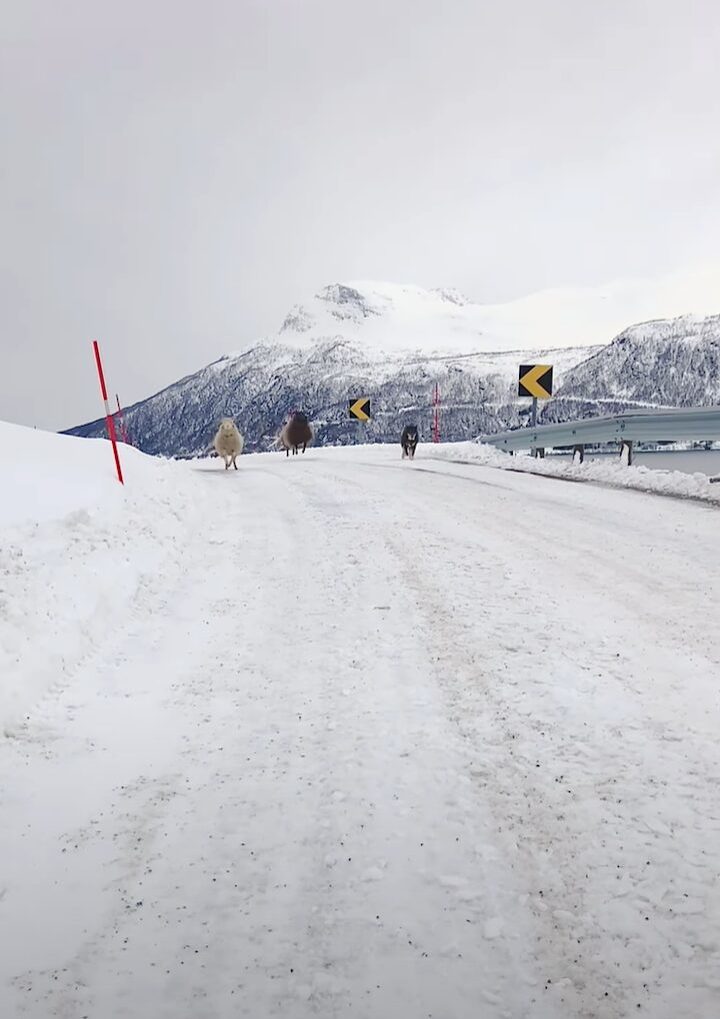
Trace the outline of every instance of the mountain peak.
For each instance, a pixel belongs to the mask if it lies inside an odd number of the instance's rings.
[[[278,334],[270,338],[270,342],[302,347],[327,339],[357,340],[367,353],[377,352],[385,354],[404,351],[448,351],[464,353],[493,348],[480,338],[483,331],[477,318],[480,308],[470,302],[457,290],[450,288],[428,290],[413,285],[365,281],[361,282],[335,282],[324,287],[312,297],[293,307],[286,317]]]
[[[430,292],[438,295],[443,300],[449,303],[462,307],[470,303],[467,297],[458,290],[454,288],[437,288]]]
[[[340,321],[350,320],[359,321],[372,315],[376,315],[381,313],[359,290],[346,284],[336,283],[325,287],[315,296],[319,300],[326,302],[329,307],[329,313]]]

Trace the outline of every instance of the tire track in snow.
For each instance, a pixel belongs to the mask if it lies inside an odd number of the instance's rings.
[[[438,732],[437,697],[424,668],[424,647],[404,622],[412,613],[388,568],[385,537],[357,514],[352,493],[339,494],[326,480],[303,485],[309,474],[283,464],[279,471],[252,472],[217,499],[224,533],[230,523],[231,542],[204,534],[202,546],[183,550],[187,574],[150,615],[120,639],[110,662],[98,654],[57,697],[55,761],[75,759],[62,775],[75,786],[74,808],[45,821],[43,858],[44,906],[53,910],[56,928],[30,952],[20,936],[18,957],[38,961],[13,977],[12,1008],[24,1017],[135,1016],[139,1006],[156,1016],[329,1015],[342,1008],[399,1014],[410,1002],[418,1014],[440,1014],[450,1000],[456,1016],[474,1015],[478,998],[505,1017],[513,988],[496,997],[489,985],[500,986],[495,929],[484,916],[481,892],[463,874],[477,865],[475,850],[466,850],[467,825],[452,788],[457,765]],[[28,818],[50,810],[49,762],[35,762],[31,783],[48,791],[27,807]],[[364,598],[348,597],[347,572],[362,571]],[[29,887],[33,875],[20,862],[18,881]]]
[[[441,565],[421,550],[406,553],[406,579],[434,609],[439,653],[448,663],[448,690],[459,724],[486,759],[482,778],[495,805],[494,813],[517,840],[528,883],[527,904],[546,928],[536,953],[549,973],[547,992],[559,1013],[611,1019],[639,1008],[667,1018],[685,1010],[702,1017],[714,1014],[720,910],[712,875],[718,859],[704,847],[716,843],[719,823],[714,794],[720,767],[711,714],[717,645],[688,653],[682,635],[701,632],[703,590],[688,584],[694,574],[687,552],[704,563],[705,530],[688,546],[674,520],[689,520],[675,507],[649,511],[650,538],[613,530],[611,517],[588,535],[576,527],[577,508],[552,497],[552,519],[546,515],[543,495],[532,508],[532,528],[525,527],[510,499],[478,489],[478,513],[413,473],[404,480],[408,499],[417,498],[416,519],[433,519],[433,534],[447,532],[446,552],[455,534],[461,555]],[[652,578],[653,560],[633,555],[632,540],[663,548],[667,573],[658,589]],[[688,709],[685,687],[690,662],[703,710]],[[653,611],[629,614],[621,608],[652,592],[656,596]],[[537,535],[562,529],[563,545],[543,547],[539,564]],[[491,563],[484,597],[473,574]],[[472,657],[483,662],[483,683],[472,682]],[[658,627],[662,614],[679,616],[672,626]],[[465,492],[464,480],[452,474],[451,489]],[[703,584],[717,591],[717,578],[703,573]],[[597,549],[589,569],[587,552],[593,538]],[[608,527],[615,540],[600,553]],[[708,518],[699,508],[693,515],[699,524]],[[587,626],[592,618],[603,620],[603,627]]]

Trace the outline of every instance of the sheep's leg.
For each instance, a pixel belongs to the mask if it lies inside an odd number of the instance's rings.
[[[303,447],[302,449],[303,455],[306,450],[306,443],[303,443]]]
[[[233,455],[232,458],[232,463],[235,470],[237,470],[238,469],[236,461],[236,455]]]
[[[286,457],[289,457],[290,453],[290,448],[288,447],[286,447]]]
[[[228,456],[224,454],[224,459],[225,467],[226,471],[228,469],[230,465],[230,461]]]

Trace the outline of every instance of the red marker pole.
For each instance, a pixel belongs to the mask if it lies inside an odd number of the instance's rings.
[[[107,392],[102,365],[98,343],[94,339],[93,346],[100,384],[101,392],[105,408],[108,433],[112,446],[118,479],[121,484],[124,484],[117,443],[115,428],[114,418],[110,411]]]

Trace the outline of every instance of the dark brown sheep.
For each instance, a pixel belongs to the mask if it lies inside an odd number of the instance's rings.
[[[286,456],[290,456],[290,450],[296,455],[300,446],[304,454],[307,445],[313,440],[313,433],[306,415],[298,411],[293,411],[283,427],[279,437],[280,444],[286,449]]]

